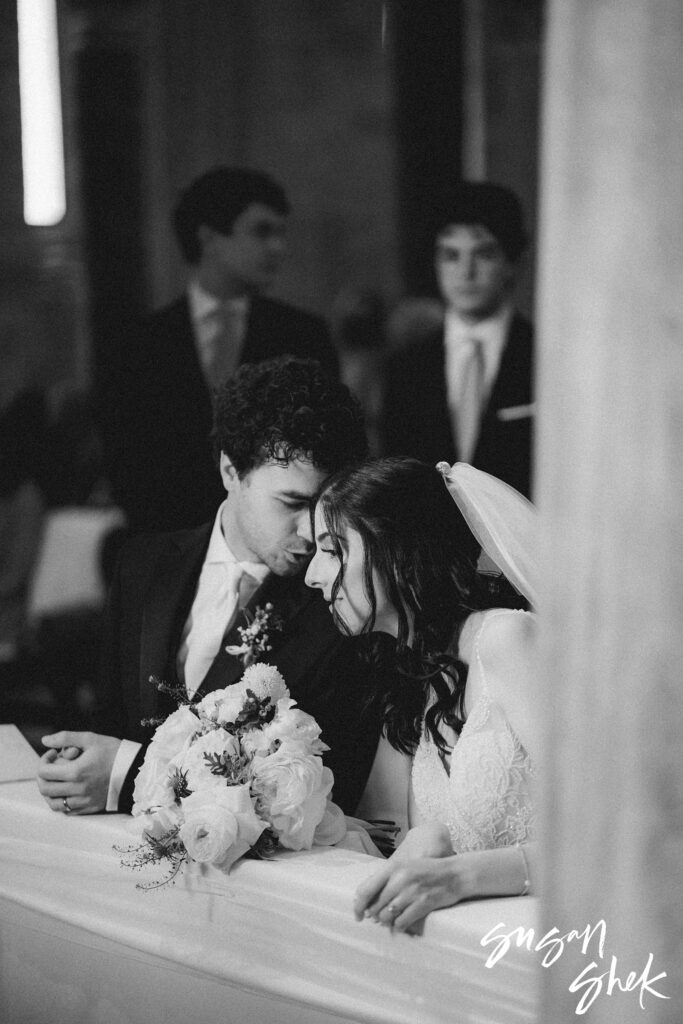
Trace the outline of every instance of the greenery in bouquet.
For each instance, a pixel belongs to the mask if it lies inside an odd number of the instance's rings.
[[[186,863],[211,864],[227,872],[241,856],[267,857],[279,847],[292,850],[309,849],[314,842],[328,844],[339,841],[346,831],[342,812],[328,799],[333,785],[332,772],[322,764],[325,749],[316,720],[296,706],[278,669],[262,663],[249,666],[238,684],[212,692],[196,703],[184,703],[157,728],[135,782],[133,815],[141,821],[142,843],[121,851],[126,866],[138,869],[150,864],[165,864],[167,870],[161,880],[139,883],[140,888],[155,888],[172,880]]]

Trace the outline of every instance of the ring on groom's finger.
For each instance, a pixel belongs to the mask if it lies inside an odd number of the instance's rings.
[[[385,908],[387,913],[394,919],[402,912],[400,908],[394,904],[390,903]]]
[[[68,802],[67,796],[62,799],[63,809],[64,813],[67,814],[71,813],[72,809]]]

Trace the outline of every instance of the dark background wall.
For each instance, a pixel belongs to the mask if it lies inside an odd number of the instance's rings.
[[[264,168],[284,182],[291,197],[290,256],[277,289],[280,296],[328,315],[341,288],[358,288],[380,293],[389,307],[404,295],[428,292],[431,286],[431,239],[424,214],[428,192],[460,177],[464,165],[462,100],[467,20],[476,17],[483,27],[483,106],[486,122],[485,175],[518,189],[533,227],[535,211],[541,1],[533,0],[437,0],[419,5],[406,0],[339,0],[62,0],[58,1],[69,210],[62,224],[44,230],[23,225],[15,2],[0,0],[0,231],[0,316],[1,406],[23,385],[67,382],[86,386],[106,368],[112,342],[109,329],[118,316],[165,302],[182,287],[182,269],[167,218],[178,192],[191,178],[216,163],[240,163]],[[530,270],[521,287],[522,304],[529,309],[532,299]]]

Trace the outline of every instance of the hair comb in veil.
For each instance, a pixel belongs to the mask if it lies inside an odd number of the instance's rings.
[[[538,514],[535,506],[516,490],[501,480],[466,463],[456,463],[452,467],[441,461],[436,468],[442,475],[446,486],[462,514],[468,526],[486,554],[514,587],[535,607],[537,601],[538,583],[537,545],[538,541]]]

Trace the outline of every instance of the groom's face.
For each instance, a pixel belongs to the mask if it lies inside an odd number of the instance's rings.
[[[237,559],[263,562],[277,576],[293,576],[305,571],[314,550],[311,529],[311,511],[326,475],[323,470],[304,460],[294,459],[286,463],[268,461],[238,478],[228,457],[222,454],[220,468],[228,499],[223,510],[222,527],[226,542]]]

